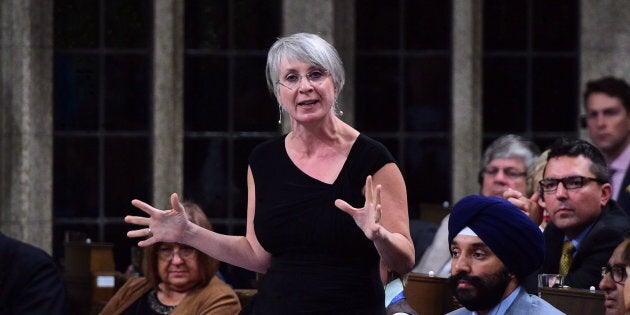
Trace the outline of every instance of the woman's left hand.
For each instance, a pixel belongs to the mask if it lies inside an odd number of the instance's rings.
[[[363,231],[367,238],[373,241],[379,236],[381,226],[379,223],[381,217],[382,211],[381,199],[380,195],[381,191],[381,185],[377,185],[374,187],[372,176],[371,175],[367,177],[365,185],[365,203],[363,208],[355,208],[353,207],[345,201],[340,199],[335,200],[335,205],[340,209],[352,216],[356,224]]]

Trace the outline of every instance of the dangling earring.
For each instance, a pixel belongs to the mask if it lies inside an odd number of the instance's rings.
[[[279,117],[278,124],[281,125],[282,121],[282,112],[283,110],[281,105],[279,105]]]
[[[334,105],[335,111],[338,117],[339,117],[343,116],[344,112],[341,110],[340,109],[340,108],[337,101],[335,99],[335,103]]]

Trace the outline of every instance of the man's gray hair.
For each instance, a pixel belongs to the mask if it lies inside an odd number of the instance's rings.
[[[528,171],[532,168],[537,161],[540,151],[536,144],[517,135],[509,134],[500,137],[491,143],[484,153],[483,158],[483,167],[487,166],[492,160],[497,159],[519,158],[522,159]]]

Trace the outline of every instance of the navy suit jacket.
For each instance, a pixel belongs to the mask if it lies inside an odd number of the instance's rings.
[[[0,233],[0,314],[68,314],[65,288],[57,266],[51,257],[41,249],[8,237]]]
[[[614,200],[610,200],[606,206],[602,209],[602,214],[595,222],[592,228],[582,241],[574,257],[568,273],[565,279],[565,285],[575,288],[579,288],[588,289],[592,286],[598,287],[601,277],[601,269],[608,261],[616,246],[623,241],[624,233],[630,229],[630,218],[617,204]],[[546,228],[544,232],[546,247],[546,256],[543,267],[543,273],[558,273],[563,241],[564,241],[565,234],[551,222]]]
[[[630,214],[630,167],[626,172],[626,173],[622,182],[622,185],[619,191],[619,194],[617,198],[617,201],[620,207],[625,210],[625,211],[629,216]]]

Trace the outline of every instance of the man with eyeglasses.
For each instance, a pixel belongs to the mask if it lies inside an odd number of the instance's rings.
[[[581,140],[558,139],[550,149],[540,185],[541,195],[541,205],[546,208],[550,216],[550,222],[544,232],[547,252],[542,272],[566,274],[565,284],[571,287],[587,289],[591,286],[597,286],[601,278],[601,267],[606,264],[614,249],[623,240],[623,236],[630,227],[630,223],[626,214],[611,197],[611,187],[606,163],[600,151],[588,142]]]
[[[585,115],[582,122],[587,127],[590,139],[602,152],[606,160],[611,174],[612,196],[626,212],[630,214],[630,163],[630,85],[622,79],[611,77],[606,77],[588,82],[584,94],[584,105]]]
[[[480,195],[501,197],[506,190],[511,189],[529,197],[533,193],[529,190],[528,180],[530,173],[538,159],[539,149],[535,144],[517,135],[509,134],[498,138],[491,143],[483,153],[483,165],[479,173],[478,181],[480,185]],[[448,247],[448,224],[449,216],[447,215],[442,221],[440,226],[435,235],[432,243],[426,250],[417,266],[412,271],[416,273],[428,273],[432,271],[435,275],[448,276],[451,270],[451,257]]]
[[[605,298],[604,305],[606,309],[606,315],[623,315],[625,312],[625,307],[624,288],[627,277],[626,270],[626,266],[623,255],[629,242],[627,238],[623,242],[616,247],[608,262],[601,270],[602,279],[599,284],[600,290],[605,291]]]

